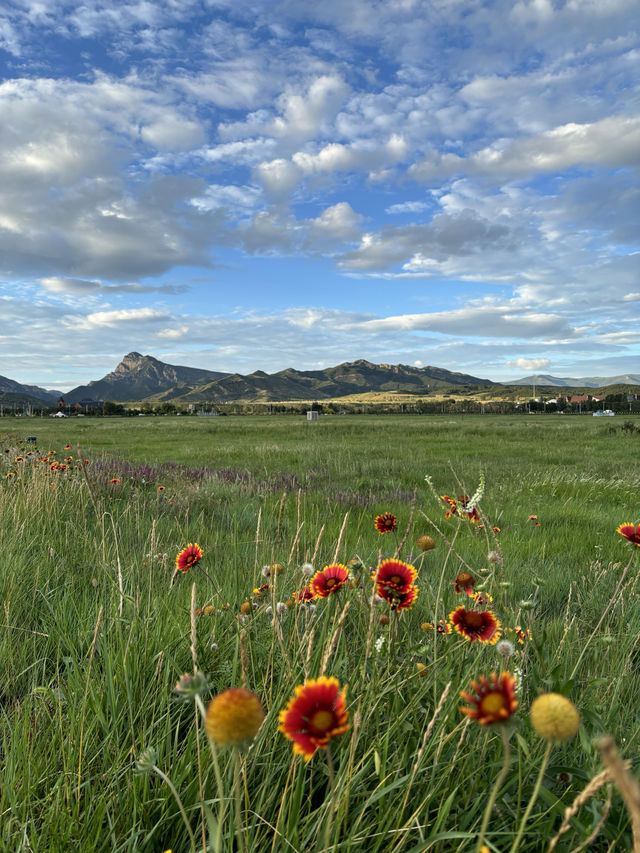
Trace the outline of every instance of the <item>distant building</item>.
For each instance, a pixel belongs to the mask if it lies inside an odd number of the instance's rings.
[[[317,421],[318,419],[318,412],[314,410],[308,410],[307,413],[307,420],[310,421]]]

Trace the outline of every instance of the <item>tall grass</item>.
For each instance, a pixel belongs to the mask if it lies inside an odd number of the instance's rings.
[[[578,737],[554,749],[519,849],[539,852],[560,827],[564,811],[602,766],[594,739],[608,732],[626,757],[635,759],[638,747],[639,584],[633,564],[619,585],[632,548],[614,530],[623,521],[638,521],[635,436],[612,435],[584,419],[564,422],[478,418],[335,419],[307,425],[288,418],[240,418],[44,423],[38,431],[38,450],[28,457],[17,426],[3,436],[5,472],[18,472],[0,485],[2,551],[0,657],[0,838],[6,851],[187,851],[191,846],[177,799],[158,773],[135,774],[136,761],[150,748],[157,752],[156,766],[176,790],[199,849],[213,848],[220,788],[195,705],[179,701],[175,681],[196,666],[209,679],[204,698],[244,681],[266,707],[266,721],[241,760],[247,846],[254,851],[322,850],[330,819],[329,849],[344,851],[473,851],[488,795],[503,761],[500,732],[461,717],[459,693],[472,679],[502,667],[496,648],[420,628],[445,618],[463,600],[451,583],[466,565],[484,588],[506,631],[520,624],[533,638],[517,648],[508,665],[519,679],[519,708],[513,719],[511,767],[489,818],[487,841],[491,850],[509,850],[529,802],[545,747],[528,724],[527,709],[540,690],[568,693],[583,719]],[[306,765],[277,730],[279,714],[297,685],[324,672],[347,685],[351,728],[332,744],[335,791],[323,750]],[[603,785],[574,817],[554,849],[568,852],[586,839],[608,807],[592,850],[630,850],[631,832],[623,801]],[[399,557],[418,568],[420,593],[413,610],[395,614],[374,601],[368,569],[395,552],[407,532]],[[357,583],[311,606],[297,605],[274,617],[278,607],[307,583],[300,566],[311,559],[316,567],[357,558],[364,568],[350,567]],[[483,471],[487,483],[481,503],[485,530],[456,517],[445,519],[441,494],[473,493]],[[197,541],[204,549],[204,559],[186,575],[174,574],[174,557],[187,542]],[[233,752],[220,752],[222,788],[231,803],[234,772]],[[372,521],[381,510],[398,515],[398,536],[377,534]],[[237,838],[229,806],[221,832],[223,850],[236,850]],[[53,449],[58,462],[73,455],[65,471],[35,460]],[[415,544],[419,534],[433,535],[437,548],[423,554]],[[281,575],[262,569],[276,561],[285,567]],[[192,593],[198,610],[192,642]]]

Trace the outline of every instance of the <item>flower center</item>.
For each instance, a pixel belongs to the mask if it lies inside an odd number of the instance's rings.
[[[402,579],[399,575],[394,575],[389,578],[389,584],[397,585],[401,585],[402,583]]]
[[[464,620],[465,624],[468,628],[475,629],[480,629],[483,625],[483,618],[481,614],[474,611],[470,611],[465,613]]]
[[[309,719],[309,728],[316,734],[323,735],[335,726],[335,716],[332,711],[324,709],[316,710]]]
[[[330,589],[334,587],[335,586],[337,582],[335,578],[328,578],[326,581],[326,587]]]
[[[457,584],[464,587],[469,586],[474,586],[474,579],[470,574],[466,573],[460,573],[456,579]]]
[[[493,691],[483,697],[480,703],[480,709],[483,714],[500,715],[502,711],[508,711],[506,699],[502,693]]]

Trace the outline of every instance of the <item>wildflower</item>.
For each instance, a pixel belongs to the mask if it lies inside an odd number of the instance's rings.
[[[116,484],[120,484],[121,480],[119,478],[115,478],[115,477],[110,479],[110,483],[115,485]]]
[[[536,526],[540,526],[540,524],[538,520],[536,515],[528,515],[528,520],[532,521],[535,527]]]
[[[22,456],[17,456],[14,461],[17,463],[22,462],[24,461],[24,457]]]
[[[474,524],[480,522],[480,517],[477,508],[470,501],[469,497],[465,495],[458,496],[457,500],[442,494],[441,499],[446,503],[449,508],[445,514],[445,518],[457,515],[465,518]]]
[[[530,711],[530,716],[532,725],[538,735],[547,740],[563,740],[571,738],[577,733],[579,725],[579,714],[574,704],[566,697],[557,693],[547,693],[537,697],[532,704]]]
[[[222,746],[227,745],[238,746],[255,737],[261,727],[265,714],[259,698],[252,692],[242,687],[227,689],[213,698],[207,708],[205,720],[205,729],[208,736],[218,745]]]
[[[67,450],[71,449],[72,446],[69,444],[68,444],[64,446],[64,449]]]
[[[165,490],[165,486],[161,485],[157,487],[157,491],[159,491],[160,492]]]
[[[493,601],[493,597],[488,593],[484,591],[477,591],[471,596],[475,605],[485,606]]]
[[[389,559],[382,562],[375,573],[373,579],[377,586],[383,586],[389,590],[395,590],[402,593],[407,591],[417,578],[417,571],[413,566],[396,559]]]
[[[379,624],[384,625],[389,625],[390,623],[390,619],[388,615],[386,614],[381,614],[378,620]]]
[[[532,639],[531,633],[529,629],[524,629],[519,625],[515,625],[514,629],[515,635],[519,644],[522,645],[528,640]]]
[[[271,575],[279,575],[284,573],[285,569],[284,565],[277,562],[273,562],[269,567]]]
[[[412,584],[403,591],[387,587],[382,584],[376,584],[376,591],[377,595],[389,604],[392,610],[397,610],[410,609],[418,596],[419,588]]]
[[[375,527],[381,535],[392,531],[396,528],[397,522],[396,516],[389,512],[386,512],[375,517]]]
[[[249,614],[251,611],[251,604],[249,601],[245,601],[241,604],[240,608],[240,612],[243,614]]]
[[[460,711],[467,716],[478,721],[481,725],[488,725],[505,722],[515,711],[518,704],[515,694],[515,680],[510,673],[503,671],[499,676],[493,671],[488,679],[484,676],[480,676],[479,680],[470,682],[471,692],[462,691],[459,696],[467,702],[473,707],[461,707]]]
[[[452,498],[447,495],[442,495],[441,498],[447,505],[449,508],[445,514],[445,518],[448,518],[456,514],[457,514],[457,502]]]
[[[488,552],[487,558],[489,563],[494,564],[498,563],[500,560],[500,554],[497,550],[492,550]]]
[[[257,588],[254,588],[253,591],[254,596],[259,597],[261,596],[268,591],[270,587],[268,583],[266,583]]]
[[[476,639],[481,643],[495,644],[499,640],[501,633],[501,623],[491,611],[480,612],[472,610],[468,611],[461,605],[451,612],[449,619],[455,631],[473,643]]]
[[[417,540],[416,544],[419,549],[424,552],[432,550],[435,548],[435,540],[431,536],[425,535],[421,535]]]
[[[383,635],[376,640],[374,645],[375,647],[376,653],[380,654],[382,651],[387,641],[387,637]]]
[[[428,667],[424,664],[420,662],[416,662],[416,670],[419,677],[426,677],[428,674]]]
[[[336,592],[345,584],[349,577],[349,573],[346,567],[341,564],[332,564],[323,568],[315,573],[310,582],[310,588],[313,593],[315,598],[324,598]]]
[[[623,523],[615,530],[637,547],[640,547],[640,523],[635,526],[631,523]]]
[[[436,631],[441,634],[447,635],[451,634],[453,630],[451,624],[447,621],[441,618],[436,625]]]
[[[308,562],[302,563],[301,570],[302,574],[306,577],[311,577],[315,574],[315,570],[312,564]]]
[[[203,557],[203,551],[197,543],[190,543],[177,554],[175,562],[175,568],[177,572],[185,573],[197,563]]]
[[[285,616],[288,612],[288,608],[286,602],[276,602],[276,614],[280,616]]]
[[[308,680],[302,685],[295,688],[294,695],[279,716],[279,731],[287,738],[293,741],[293,752],[304,757],[305,762],[310,760],[318,748],[327,748],[331,739],[348,730],[348,712],[346,708],[346,686],[340,690],[340,684],[336,678],[323,676],[315,680]]]
[[[465,592],[470,598],[474,593],[473,588],[476,582],[472,575],[466,572],[463,572],[458,575],[453,583],[456,594],[457,593]]]
[[[307,585],[302,590],[294,592],[292,596],[293,601],[298,604],[301,603],[305,603],[310,601],[314,599],[314,594]]]

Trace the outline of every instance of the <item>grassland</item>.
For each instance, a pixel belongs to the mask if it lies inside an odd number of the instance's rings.
[[[472,679],[502,667],[495,646],[423,630],[464,602],[451,585],[459,571],[470,569],[516,648],[507,665],[518,677],[518,710],[509,723],[511,759],[490,818],[485,842],[491,851],[543,851],[560,826],[564,810],[602,766],[595,740],[609,732],[635,765],[638,751],[638,683],[640,616],[634,548],[615,532],[620,522],[639,521],[638,432],[588,417],[325,417],[314,423],[292,417],[15,420],[0,422],[2,542],[0,660],[0,841],[7,852],[215,850],[474,851],[487,800],[504,758],[499,728],[463,719],[458,695]],[[193,702],[179,702],[174,683],[195,667],[208,675],[203,699],[243,682],[260,697],[268,717],[241,761],[241,820],[233,820],[234,750],[221,750],[219,779]],[[351,728],[332,743],[334,779],[323,749],[306,765],[277,730],[279,713],[299,683],[324,673],[347,685]],[[619,793],[605,785],[582,806],[555,849],[566,853],[581,844],[603,819],[590,850],[631,850],[629,817]],[[539,691],[567,693],[578,707],[582,723],[577,737],[553,749],[537,793],[534,788],[546,747],[528,723],[528,708]],[[411,610],[393,613],[372,601],[368,569],[395,553],[418,568],[419,597]],[[310,606],[296,605],[274,621],[273,612],[306,584],[301,565],[310,560],[316,568],[358,557],[365,569],[351,568],[357,584]],[[446,520],[440,495],[472,494],[483,478],[482,529],[457,516]],[[205,557],[187,574],[174,574],[174,557],[187,542],[199,542]],[[374,516],[387,510],[398,517],[397,537],[375,532]],[[146,773],[136,773],[136,763],[148,748],[157,752]],[[424,554],[415,545],[420,534],[431,534],[437,546]],[[265,579],[262,567],[278,562],[285,572]],[[512,632],[518,624],[533,637],[521,646]],[[37,435],[37,450],[22,442],[27,432]],[[520,840],[517,832],[536,793]],[[195,839],[193,848],[180,805]]]

